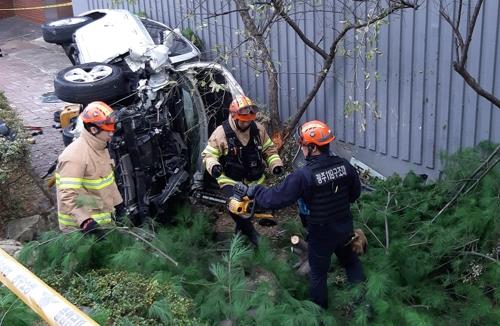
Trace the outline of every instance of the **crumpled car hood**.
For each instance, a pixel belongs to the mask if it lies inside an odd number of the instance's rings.
[[[99,12],[105,12],[105,16],[89,24],[78,29],[74,34],[76,43],[79,51],[79,57],[80,63],[99,62],[107,63],[119,56],[129,52],[131,43],[136,47],[142,47],[146,48],[155,46],[155,44],[140,20],[136,16],[125,10],[99,10]],[[83,16],[88,14],[84,12]]]

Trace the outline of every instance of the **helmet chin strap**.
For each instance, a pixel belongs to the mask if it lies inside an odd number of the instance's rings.
[[[314,146],[309,144],[308,146],[307,144],[307,156],[305,157],[309,157],[311,156],[313,151],[314,151]]]
[[[240,120],[235,120],[235,122],[237,129],[238,129],[243,132],[244,132],[249,129],[250,125],[250,123],[247,127],[243,128],[240,126],[239,121]]]

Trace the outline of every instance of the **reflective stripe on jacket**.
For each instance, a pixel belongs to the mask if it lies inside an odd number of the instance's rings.
[[[98,139],[83,129],[81,136],[68,146],[59,157],[55,175],[56,179],[59,227],[63,231],[69,231],[79,227],[83,221],[92,217],[97,223],[102,224],[112,223],[112,215],[115,206],[123,201],[116,184],[113,171],[114,163],[110,157],[105,142]]]
[[[207,145],[202,153],[203,162],[205,167],[210,174],[213,166],[219,164],[220,164],[219,158],[228,154],[228,144],[223,127],[220,124],[214,131],[210,137]],[[268,135],[264,127],[260,123],[256,123],[259,131],[259,135],[262,142],[262,155],[270,172],[277,166],[284,166],[278,154],[276,147]],[[231,117],[228,117],[231,129],[235,132],[236,136],[243,146],[247,145],[250,139],[250,128],[243,132],[236,127],[235,122]],[[216,180],[220,186],[233,185],[237,182],[223,174]],[[253,183],[261,184],[265,182],[265,177],[263,174],[262,177],[255,181],[246,183],[255,184]]]

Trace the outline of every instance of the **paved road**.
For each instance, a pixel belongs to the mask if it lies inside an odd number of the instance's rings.
[[[23,120],[25,125],[43,127],[43,135],[35,136],[36,142],[32,147],[31,156],[32,165],[39,176],[44,174],[63,149],[62,137],[59,131],[52,128],[53,122],[53,112],[64,107],[65,103],[61,102],[55,103],[44,103],[42,95],[53,91],[53,78],[56,72],[65,67],[71,65],[69,61],[60,47],[45,43],[41,37],[40,26],[26,21],[18,17],[11,17],[0,20],[0,47],[3,55],[0,59],[0,91],[3,91],[12,106]]]

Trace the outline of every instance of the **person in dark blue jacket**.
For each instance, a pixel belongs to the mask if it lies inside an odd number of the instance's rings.
[[[299,143],[306,159],[306,165],[288,175],[282,183],[270,188],[258,185],[252,185],[247,190],[247,196],[254,199],[257,206],[266,209],[281,209],[298,201],[300,214],[308,232],[307,240],[309,245],[310,283],[310,296],[313,301],[325,309],[328,307],[327,275],[332,254],[335,253],[341,266],[345,268],[349,282],[354,283],[363,282],[365,278],[362,266],[357,254],[352,251],[351,246],[347,245],[353,233],[353,219],[349,204],[356,201],[360,195],[361,187],[359,177],[354,167],[346,160],[330,153],[329,144],[335,138],[327,124],[317,120],[304,123],[299,130]]]

